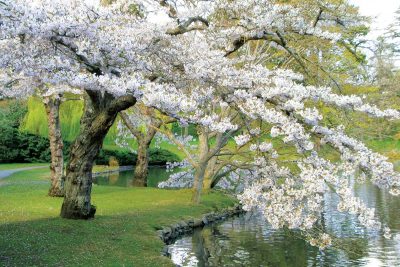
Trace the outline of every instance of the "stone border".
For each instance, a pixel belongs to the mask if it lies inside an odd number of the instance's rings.
[[[174,224],[170,226],[157,231],[158,235],[163,242],[167,245],[171,244],[179,238],[185,235],[193,233],[195,229],[202,228],[213,223],[220,222],[236,215],[240,214],[245,213],[241,205],[234,205],[236,206],[217,212],[213,212],[203,215],[201,219],[191,219]],[[168,256],[168,249],[166,245],[163,252],[163,256]]]
[[[109,174],[123,171],[133,170],[134,168],[133,164],[132,166],[121,166],[117,169],[104,171],[100,172],[94,172],[92,173],[92,177],[100,176],[105,174]]]

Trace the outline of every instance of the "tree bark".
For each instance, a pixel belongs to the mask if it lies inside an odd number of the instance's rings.
[[[199,164],[198,168],[196,170],[194,178],[193,193],[192,197],[192,201],[194,204],[198,204],[200,203],[201,195],[203,187],[203,181],[206,169],[207,164]]]
[[[143,140],[137,139],[138,143],[137,156],[137,160],[134,172],[134,175],[133,182],[135,186],[142,186],[146,187],[148,182],[147,179],[148,175],[149,153],[149,147],[151,142],[148,142],[148,140]]]
[[[195,205],[200,203],[201,193],[203,188],[203,184],[204,176],[206,171],[207,165],[209,158],[208,151],[209,153],[209,145],[208,141],[207,134],[204,129],[200,128],[199,135],[199,163],[196,169],[194,179],[193,190],[192,201]]]
[[[45,109],[47,114],[48,123],[49,137],[51,156],[50,172],[51,186],[48,193],[49,196],[60,197],[64,197],[63,182],[63,170],[64,166],[63,151],[63,143],[62,139],[60,123],[59,114],[59,110],[61,102],[61,95],[46,97],[44,100]]]
[[[70,159],[66,169],[65,186],[65,196],[60,215],[64,218],[75,219],[88,219],[94,217],[96,210],[95,206],[91,205],[92,170],[94,161],[102,145],[104,139],[109,129],[115,121],[118,112],[128,108],[136,103],[136,99],[132,96],[126,96],[115,98],[111,95],[107,93],[102,94],[99,92],[88,91],[88,97],[86,98],[85,109],[81,121],[80,133],[71,148],[70,155]]]
[[[217,161],[217,157],[214,156],[208,161],[204,176],[203,185],[203,189],[207,190],[211,189],[214,181],[215,173],[215,169]]]

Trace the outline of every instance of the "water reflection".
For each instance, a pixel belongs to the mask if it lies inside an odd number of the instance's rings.
[[[94,183],[100,185],[118,186],[125,187],[144,187],[144,182],[133,179],[134,171],[130,170],[128,171],[123,171],[115,173],[107,174],[94,177]],[[149,172],[147,184],[148,187],[157,187],[158,183],[167,179],[171,173],[167,173],[165,167],[160,167],[152,166],[149,168]]]
[[[174,263],[183,266],[331,266],[369,266],[373,267],[386,266],[400,266],[400,212],[400,198],[396,198],[372,185],[360,185],[354,184],[355,195],[359,196],[370,206],[375,207],[378,217],[385,222],[397,233],[394,240],[385,239],[375,232],[367,231],[359,225],[356,218],[352,215],[337,213],[336,208],[338,201],[337,196],[329,194],[325,196],[324,226],[326,230],[340,237],[335,246],[324,251],[320,251],[299,238],[297,233],[280,230],[273,230],[260,217],[250,216],[243,216],[234,218],[220,224],[211,226],[195,232],[193,235],[178,240],[173,244],[169,246],[169,252]]]

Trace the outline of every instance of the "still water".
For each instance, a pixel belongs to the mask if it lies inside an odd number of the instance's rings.
[[[135,181],[133,178],[134,173],[133,169],[128,171],[124,171],[107,174],[101,175],[94,177],[94,183],[99,185],[116,186],[126,187],[137,186],[143,186]],[[148,182],[148,187],[157,187],[158,183],[167,179],[172,172],[166,172],[166,167],[151,166],[149,167]]]
[[[257,216],[246,215],[234,218],[219,224],[213,225],[197,231],[193,235],[181,238],[167,248],[174,263],[181,266],[296,266],[360,266],[377,267],[381,266],[394,267],[400,266],[400,198],[395,198],[371,185],[354,185],[354,192],[371,206],[374,206],[379,217],[393,229],[395,240],[388,240],[373,232],[367,231],[357,223],[357,219],[353,216],[338,213],[335,208],[338,202],[337,196],[331,195],[325,196],[325,212],[323,218],[325,230],[341,238],[335,246],[323,251],[311,246],[300,238],[299,233],[271,229],[267,223]]]

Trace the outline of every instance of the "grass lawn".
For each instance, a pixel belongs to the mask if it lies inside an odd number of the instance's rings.
[[[200,217],[201,214],[233,205],[235,200],[220,193],[212,192],[204,196],[201,204],[195,206],[190,203],[191,192],[187,190],[163,190],[152,188],[137,188],[103,187],[94,185],[92,194],[94,203],[97,207],[96,219],[87,221],[66,220],[59,217],[59,211],[62,202],[62,198],[52,198],[47,196],[49,171],[45,168],[15,173],[10,177],[2,179],[0,187],[0,266],[157,266],[173,266],[172,262],[167,258],[160,255],[164,244],[157,236],[156,230],[184,219]]]

